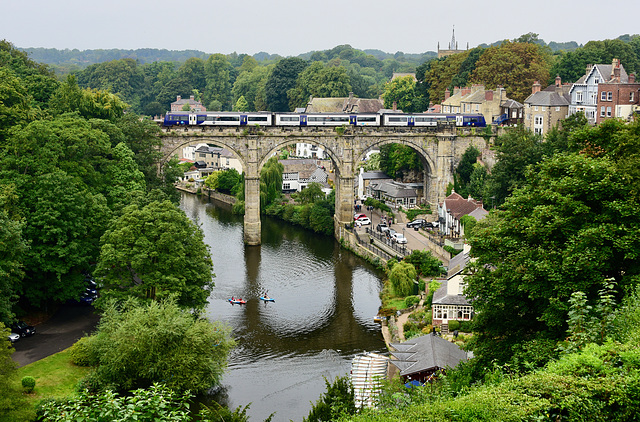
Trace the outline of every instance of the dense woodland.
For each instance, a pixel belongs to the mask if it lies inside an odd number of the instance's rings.
[[[0,320],[7,323],[27,310],[49,307],[76,298],[83,288],[84,273],[88,271],[105,279],[105,296],[97,305],[105,314],[98,332],[74,347],[74,362],[96,368],[82,384],[88,390],[71,399],[40,407],[50,420],[87,419],[102,411],[122,412],[139,406],[154,417],[166,418],[166,408],[174,409],[173,420],[193,420],[184,405],[191,391],[202,391],[219,377],[233,343],[224,327],[204,323],[195,316],[206,304],[206,292],[213,287],[211,257],[200,232],[177,207],[173,182],[177,169],[171,162],[159,177],[156,170],[158,138],[155,124],[136,115],[155,101],[163,111],[176,96],[197,93],[208,104],[231,109],[237,94],[258,109],[288,108],[304,96],[299,92],[333,85],[355,91],[350,72],[375,57],[343,46],[311,63],[301,58],[286,58],[267,65],[247,56],[235,62],[223,55],[187,59],[183,64],[165,63],[139,64],[129,58],[93,65],[60,81],[51,70],[4,41],[0,48]],[[497,208],[468,232],[475,260],[467,278],[467,294],[476,309],[470,346],[476,357],[429,388],[409,390],[393,385],[384,390],[379,409],[355,415],[353,406],[339,402],[349,384],[330,386],[315,410],[308,420],[523,420],[634,420],[640,418],[640,357],[637,346],[640,333],[640,123],[611,120],[592,128],[582,116],[574,115],[544,138],[518,128],[493,141],[498,161],[490,171],[474,160],[478,153],[470,149],[457,168],[456,188],[495,199]],[[525,94],[532,82],[492,82],[491,67],[514,59],[523,78],[581,75],[588,63],[607,63],[619,57],[628,72],[638,71],[640,37],[591,42],[572,51],[555,54],[532,36],[417,65],[412,107],[434,98],[448,86],[477,82],[502,84],[515,96]],[[2,347],[0,420],[32,420],[35,411],[25,404],[10,357],[11,346]],[[264,168],[261,202],[273,205],[280,185],[276,161]],[[360,86],[389,93],[388,76],[374,73]],[[406,168],[392,164],[405,153],[394,149],[379,157],[381,164],[401,172]],[[154,325],[159,332],[138,331],[139,344],[123,341],[121,329],[133,330]],[[197,376],[179,364],[198,358],[207,372]],[[247,420],[241,408],[224,414],[224,420]],[[159,337],[172,353],[155,357]],[[223,346],[212,352],[192,335]],[[126,397],[131,406],[118,406],[124,399],[116,394],[138,388]],[[169,387],[154,382],[168,379],[166,367],[174,368]],[[205,410],[201,420],[220,420]],[[135,358],[154,356],[154,361],[137,362]],[[120,355],[134,363],[123,367]],[[186,261],[202,266],[184,268]]]

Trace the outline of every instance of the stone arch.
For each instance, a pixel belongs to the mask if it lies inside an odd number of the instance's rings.
[[[236,158],[240,161],[244,173],[246,173],[248,166],[247,160],[242,153],[236,150],[237,146],[235,142],[228,142],[229,137],[204,136],[196,138],[194,137],[186,138],[189,140],[179,142],[175,145],[172,145],[171,148],[164,151],[164,155],[162,161],[162,165],[172,158],[176,152],[187,146],[189,146],[203,143],[219,145],[232,152]]]
[[[318,141],[315,137],[311,139],[307,138],[302,138],[294,137],[292,138],[286,138],[285,142],[278,143],[268,150],[264,151],[261,157],[259,157],[258,170],[259,171],[270,157],[278,150],[290,145],[302,142],[318,146],[323,148],[337,169],[342,165],[342,161],[335,152],[333,147],[325,142]]]

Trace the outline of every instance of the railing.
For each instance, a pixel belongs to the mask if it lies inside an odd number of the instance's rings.
[[[403,257],[407,255],[411,254],[411,250],[406,247],[406,244],[400,245],[395,242],[382,233],[379,233],[367,227],[366,232],[371,236],[387,246],[397,252]]]
[[[386,261],[396,258],[389,254],[375,245],[371,244],[371,243],[367,238],[366,240],[361,238],[358,232],[354,230],[353,232],[360,246],[365,248],[371,252],[375,255],[380,257]]]

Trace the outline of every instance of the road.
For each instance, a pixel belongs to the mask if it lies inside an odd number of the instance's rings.
[[[15,352],[12,356],[13,360],[21,367],[61,351],[71,346],[86,333],[91,333],[97,325],[99,318],[92,306],[81,306],[63,305],[49,320],[36,326],[36,334],[29,337],[22,338],[14,344]]]

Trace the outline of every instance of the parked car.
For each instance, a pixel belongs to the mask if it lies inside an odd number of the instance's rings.
[[[439,226],[439,222],[437,221],[433,221],[435,222],[426,222],[424,226],[426,228],[438,228]]]
[[[379,223],[376,227],[376,229],[378,232],[385,233],[389,230],[389,228],[386,224],[382,223]]]
[[[422,219],[416,219],[407,223],[406,226],[408,228],[423,227],[427,223],[426,220]]]
[[[22,321],[18,321],[11,326],[11,331],[17,334],[21,337],[31,336],[32,335],[36,333],[35,327],[29,325]]]
[[[8,340],[9,339],[11,343],[14,343],[20,339],[20,335],[16,333],[11,332],[8,336]]]
[[[392,237],[392,240],[399,244],[405,244],[407,243],[407,239],[406,238],[403,234],[399,233],[394,233]]]
[[[359,220],[359,219],[367,217],[366,214],[362,213],[359,213],[354,215],[354,221]]]
[[[393,236],[396,232],[394,229],[388,229],[386,233],[386,234],[388,238],[392,238]]]
[[[357,220],[356,219],[356,223],[358,223],[362,225],[367,225],[371,224],[371,220],[367,217],[364,217]]]

